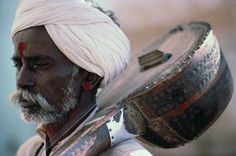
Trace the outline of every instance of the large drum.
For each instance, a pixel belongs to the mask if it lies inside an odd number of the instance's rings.
[[[209,128],[222,113],[229,102],[233,91],[233,84],[230,72],[217,40],[209,24],[202,22],[193,22],[186,25],[181,25],[170,31],[160,39],[154,42],[147,48],[138,54],[137,58],[132,59],[131,63],[125,71],[106,87],[98,99],[98,104],[104,111],[99,113],[97,116],[107,114],[110,107],[124,108],[124,119],[126,128],[130,133],[137,134],[137,138],[143,142],[160,146],[166,148],[170,148],[179,146],[191,141],[199,136],[208,128]]]
[[[95,156],[106,150],[115,143],[119,143],[126,139],[123,134],[127,133],[133,135],[143,143],[154,145],[166,148],[171,148],[179,146],[191,141],[201,135],[205,130],[211,126],[224,110],[229,102],[233,91],[233,84],[231,75],[228,67],[215,36],[209,24],[201,22],[193,22],[187,25],[182,25],[177,27],[169,32],[160,39],[154,42],[147,48],[132,59],[131,63],[124,72],[106,86],[97,99],[97,103],[101,111],[97,113],[94,121],[87,124],[82,130],[77,132],[60,147],[55,153],[55,155],[65,156],[78,154]],[[122,135],[114,135],[113,131],[123,132],[124,128],[126,133],[119,133]],[[77,117],[73,121],[77,122]],[[68,123],[67,127],[71,127]]]

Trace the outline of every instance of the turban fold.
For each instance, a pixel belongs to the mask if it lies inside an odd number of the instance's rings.
[[[56,45],[67,58],[77,65],[104,78],[102,84],[106,84],[124,69],[128,64],[130,56],[130,46],[129,41],[120,28],[113,22],[111,18],[99,10],[93,7],[88,3],[83,0],[21,0],[18,5],[15,18],[12,29],[12,37],[19,31],[36,26],[44,25],[48,33]]]

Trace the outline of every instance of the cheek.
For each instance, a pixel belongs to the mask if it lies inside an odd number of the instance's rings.
[[[55,74],[54,74],[50,76],[49,75],[45,75],[43,79],[41,79],[38,83],[42,91],[42,93],[51,105],[58,105],[64,102],[65,97],[68,91],[68,87],[70,80],[70,74],[67,75],[69,76],[63,76]]]

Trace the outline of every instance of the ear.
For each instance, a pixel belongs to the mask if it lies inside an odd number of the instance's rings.
[[[82,85],[85,91],[93,90],[93,89],[98,86],[101,81],[102,79],[103,78],[97,75],[98,74],[88,72],[88,73],[82,83]]]

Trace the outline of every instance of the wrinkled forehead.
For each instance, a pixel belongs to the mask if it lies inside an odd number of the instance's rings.
[[[13,43],[14,45],[20,42],[26,42],[24,43],[31,42],[43,42],[54,43],[46,30],[47,29],[43,26],[35,26],[37,27],[33,27],[22,30],[16,33],[13,37]]]
[[[33,27],[22,30],[16,33],[13,38],[13,42],[15,51],[15,56],[18,52],[21,55],[28,53],[29,51],[34,52],[46,53],[54,51],[57,52],[61,53],[61,52],[55,44],[49,35],[44,26],[36,26],[38,27]]]
[[[52,60],[59,60],[62,62],[70,62],[70,61],[59,49],[53,41],[47,32],[44,26],[36,26],[38,27],[33,27],[25,29],[16,33],[13,38],[14,49],[14,53],[13,56],[18,57],[30,57],[35,56],[33,57],[49,58]]]

